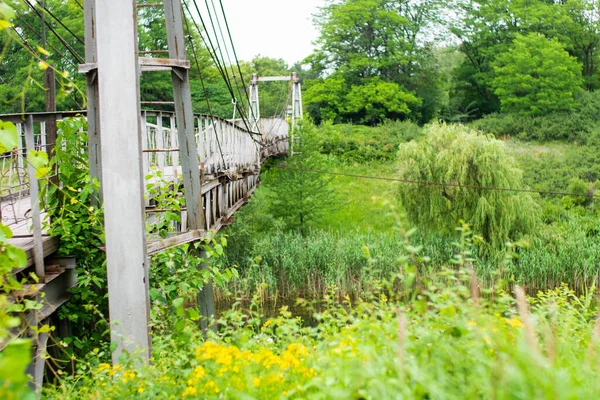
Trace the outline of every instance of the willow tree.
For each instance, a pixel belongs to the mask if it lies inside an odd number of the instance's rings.
[[[418,227],[450,233],[464,221],[470,224],[474,232],[483,238],[483,249],[486,254],[501,248],[505,243],[533,230],[538,218],[538,207],[530,194],[505,190],[494,190],[490,188],[519,189],[524,188],[521,170],[516,166],[515,161],[507,152],[502,142],[460,125],[433,124],[427,127],[426,138],[419,142],[412,142],[401,145],[399,153],[400,178],[422,182],[418,184],[401,184],[400,197],[410,221]]]

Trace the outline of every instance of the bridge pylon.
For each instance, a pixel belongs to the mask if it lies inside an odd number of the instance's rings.
[[[186,58],[182,0],[164,0],[160,3],[137,3],[133,0],[85,0],[86,64],[81,65],[79,71],[87,74],[88,93],[90,174],[101,181],[101,197],[105,205],[105,220],[109,308],[111,323],[111,339],[118,345],[112,359],[115,364],[123,350],[140,354],[147,361],[150,353],[148,272],[149,266],[145,226],[144,180],[142,154],[142,136],[146,121],[140,118],[141,112],[139,78],[140,72],[171,71],[180,160],[184,186],[187,212],[187,228],[197,231],[205,228],[205,213],[202,190],[189,76],[190,63]],[[136,24],[138,10],[143,7],[160,7],[164,9],[168,48],[168,58],[139,57],[141,53],[153,53],[139,50]],[[199,304],[204,316],[208,317],[215,313],[211,287],[208,283],[199,297]]]
[[[288,76],[259,77],[258,74],[253,74],[250,81],[249,92],[250,97],[249,112],[249,116],[251,123],[251,130],[254,132],[259,132],[260,108],[260,100],[258,87],[260,82],[292,81],[291,103],[289,113],[291,120],[291,130],[292,136],[290,154],[294,155],[294,144],[295,138],[293,134],[297,125],[298,121],[303,119],[303,108],[301,86],[301,82],[297,72],[293,72]]]

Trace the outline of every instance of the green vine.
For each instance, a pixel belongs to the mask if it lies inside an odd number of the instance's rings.
[[[58,185],[49,180],[46,187],[47,196],[42,192],[42,199],[47,199],[45,205],[49,215],[48,233],[52,236],[59,237],[62,242],[58,254],[77,258],[78,285],[72,291],[70,300],[60,309],[60,315],[73,323],[73,336],[63,339],[65,344],[74,346],[79,352],[86,353],[109,339],[104,316],[108,315],[108,304],[106,296],[106,259],[103,249],[104,242],[103,212],[97,195],[100,189],[99,181],[90,177],[87,148],[87,123],[84,117],[66,119],[58,123],[57,142],[51,164],[52,168],[56,167]]]

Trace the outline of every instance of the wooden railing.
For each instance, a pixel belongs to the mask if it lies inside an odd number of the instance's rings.
[[[218,230],[231,222],[234,214],[248,199],[259,183],[258,178],[262,162],[268,157],[287,155],[289,126],[284,119],[264,119],[260,121],[260,134],[249,132],[241,123],[207,115],[195,115],[195,132],[202,182],[202,192],[205,215],[205,225],[202,230],[188,231],[186,224],[186,210],[182,210],[181,223],[177,225],[172,236],[166,239],[149,238],[148,252],[152,254],[173,246],[197,240],[210,231]],[[15,123],[19,134],[19,147],[11,152],[0,155],[0,217],[5,225],[22,225],[21,233],[31,233],[33,238],[42,234],[40,225],[36,227],[34,211],[38,204],[37,199],[30,197],[31,187],[25,156],[29,147],[50,152],[57,138],[48,136],[47,126],[68,117],[85,116],[85,111],[0,115],[0,120]],[[179,163],[179,147],[175,113],[162,111],[142,111],[141,117],[142,125],[143,169],[145,177],[158,170],[166,181],[181,183],[181,167]],[[146,203],[148,219],[160,218],[161,210],[155,208],[150,200]],[[39,244],[43,257],[47,256],[43,243]],[[43,276],[43,272],[38,265],[39,275]],[[44,210],[39,210],[43,219]],[[34,263],[33,255],[30,261]]]

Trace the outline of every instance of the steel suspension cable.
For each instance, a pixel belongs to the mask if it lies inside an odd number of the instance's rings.
[[[242,101],[242,108],[244,105],[243,101],[245,97],[242,93],[242,90],[240,90],[239,82],[238,82],[229,50],[223,32],[220,19],[215,5],[214,0],[211,0],[213,10],[222,42],[225,49],[225,51],[229,65],[232,71],[232,75],[234,80],[235,85],[240,96]],[[247,95],[244,88],[243,93]],[[249,109],[249,102],[246,103]]]
[[[48,28],[54,35],[63,45],[72,56],[76,59],[78,63],[84,63],[84,59],[73,49],[61,35],[56,32],[56,31],[47,20],[44,20],[45,24]],[[42,14],[27,0],[23,1],[42,19]]]
[[[49,15],[58,23],[68,32],[82,45],[85,46],[85,42],[69,28],[58,18],[49,10],[44,6],[42,6],[39,2],[38,5],[45,12]]]
[[[187,19],[188,18],[183,17],[190,44],[195,63],[199,76],[202,88],[207,104],[209,115],[213,116],[212,110],[208,94],[205,85],[198,59],[196,49]],[[226,164],[220,141],[215,128],[214,130],[216,139],[219,150],[223,163],[224,168]],[[215,124],[214,119],[211,118],[213,125]]]
[[[564,196],[583,197],[600,198],[600,195],[564,192],[558,191],[542,191],[531,189],[510,188],[486,186],[452,183],[437,182],[431,181],[405,179],[389,177],[375,176],[328,171],[324,170],[290,167],[286,165],[274,166],[275,168],[317,174],[356,178],[360,179],[379,180],[381,181],[396,182],[404,184],[411,184],[427,186],[452,187],[462,189],[477,189],[487,191],[509,192],[520,193],[527,193],[554,196]]]
[[[202,34],[202,30],[194,19],[189,7],[185,1],[183,3],[190,16],[190,18],[200,37],[204,44],[207,48],[211,57],[222,77],[233,99],[235,98],[235,96],[231,83],[224,72],[220,62],[217,56],[216,50],[209,35],[207,33],[207,37],[208,43],[204,38]],[[248,132],[252,134],[249,127],[248,121],[244,114],[242,109],[238,106],[236,101],[236,106],[244,124]],[[192,0],[200,20],[205,32],[208,32],[206,25],[202,16],[199,8],[195,0]]]
[[[233,92],[233,87],[231,83],[231,79],[229,75],[229,72],[226,66],[226,63],[217,31],[217,27],[213,19],[213,14],[210,10],[210,7],[208,3],[208,0],[204,0],[205,5],[208,13],[210,24],[211,24],[215,40],[222,62],[223,69],[230,86],[232,90],[232,94],[233,100],[237,105],[237,100],[235,95]],[[219,21],[215,12],[215,18],[219,24]],[[223,36],[222,31],[221,32],[221,36]],[[213,9],[215,8],[213,3]],[[225,43],[222,44],[225,46]],[[239,86],[238,91],[239,93]],[[243,109],[243,102],[242,107]]]
[[[13,27],[13,30],[17,35],[22,42],[22,45],[25,46],[27,51],[34,55],[36,54],[36,50],[34,50],[27,39]],[[65,91],[65,92],[77,106],[80,110],[81,109],[83,108],[76,98],[71,95],[71,93],[66,90]],[[56,75],[55,74],[54,80],[64,89],[65,87],[61,81],[60,81]]]
[[[38,31],[37,31],[23,19],[17,15],[15,15],[16,20],[23,24],[25,29],[26,29],[42,39],[43,38],[42,34]],[[47,43],[49,47],[57,53],[61,58],[74,67],[77,68],[77,64],[74,63],[70,58],[66,57],[66,55],[58,50],[52,43]]]
[[[222,1],[223,0],[219,0],[221,8],[225,23],[226,28],[229,38],[236,63],[242,82],[243,87],[247,87],[242,73],[237,54],[233,41],[229,25],[224,8]],[[250,105],[250,99],[248,93],[246,93],[247,100]],[[251,110],[253,119],[256,119],[256,115],[254,115],[254,110]]]

